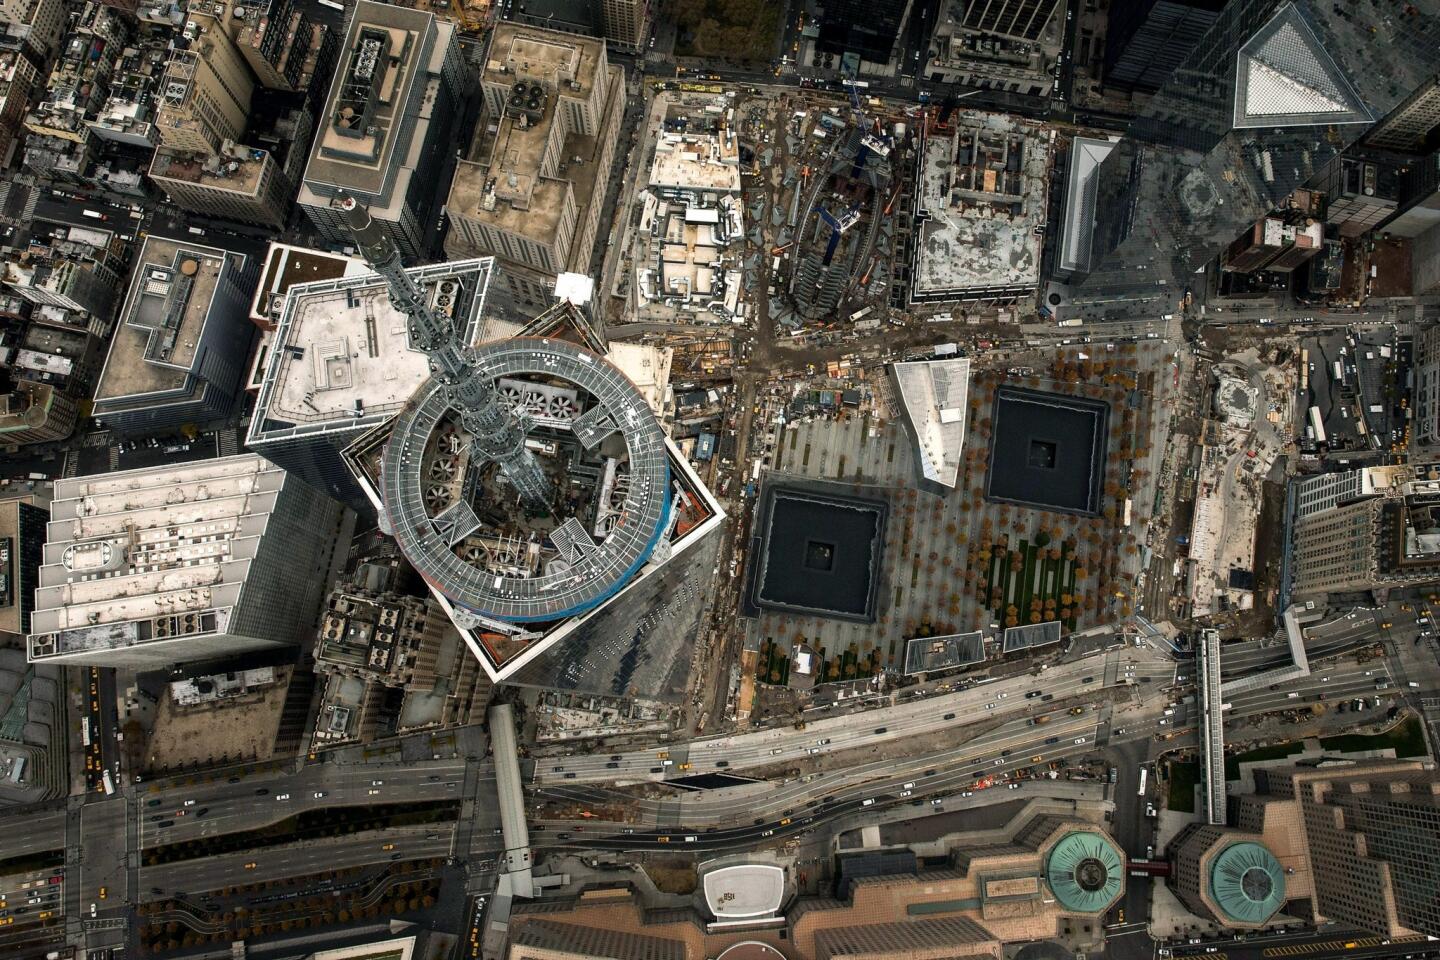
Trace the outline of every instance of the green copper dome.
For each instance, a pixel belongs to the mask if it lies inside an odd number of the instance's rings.
[[[1236,923],[1258,925],[1268,921],[1285,901],[1285,877],[1283,869],[1274,855],[1261,844],[1242,840],[1225,847],[1211,862],[1209,880],[1211,896],[1226,918]]]
[[[1071,912],[1098,913],[1109,907],[1121,893],[1124,864],[1121,854],[1110,841],[1098,834],[1086,831],[1074,831],[1063,836],[1052,848],[1045,862],[1045,875],[1052,892],[1063,907]]]

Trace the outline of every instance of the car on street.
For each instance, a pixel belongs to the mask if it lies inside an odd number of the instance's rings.
[[[290,794],[286,793],[282,794],[275,795],[275,800],[280,801],[288,801],[290,798]]]

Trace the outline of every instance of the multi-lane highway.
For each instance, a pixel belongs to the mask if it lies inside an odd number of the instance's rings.
[[[467,764],[463,761],[437,761],[407,765],[368,765],[308,764],[295,773],[261,778],[231,777],[224,781],[193,785],[152,785],[150,790],[135,793],[142,847],[255,829],[307,810],[343,806],[458,800],[464,792]],[[489,783],[489,765],[479,774]]]
[[[756,781],[725,788],[686,792],[667,799],[638,798],[630,794],[590,785],[559,784],[537,788],[540,799],[549,798],[583,808],[624,809],[635,826],[667,827],[679,823],[701,826],[746,821],[773,814],[777,817],[814,799],[890,791],[897,795],[908,789],[917,796],[967,789],[981,776],[1005,776],[1017,769],[1094,752],[1098,722],[1093,709],[1078,716],[1064,715],[1049,723],[1033,727],[1026,718],[1014,718],[988,732],[981,743],[973,740],[937,751],[912,754],[901,759],[885,758],[861,760],[838,769],[773,781]]]
[[[56,869],[6,876],[0,886],[0,956],[17,958],[33,956],[38,958],[63,941],[64,935],[62,902],[65,871]]]
[[[214,890],[238,884],[259,883],[394,860],[445,857],[453,853],[454,823],[412,825],[334,838],[327,838],[244,852],[207,857],[140,869],[138,901],[152,900],[170,896]]]
[[[955,693],[906,701],[884,709],[812,721],[802,730],[783,728],[690,741],[661,748],[569,756],[537,757],[534,784],[621,783],[675,779],[701,774],[819,762],[834,754],[911,743],[918,737],[954,731],[960,737],[973,725],[1022,717],[1049,716],[1080,701],[1089,703],[1102,698],[1127,666],[1131,677],[1169,678],[1172,666],[1150,647],[1125,647],[1056,666],[1038,676],[1025,674],[980,684]]]

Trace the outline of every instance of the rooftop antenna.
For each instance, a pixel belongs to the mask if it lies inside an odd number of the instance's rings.
[[[452,324],[435,314],[426,302],[420,288],[403,268],[399,251],[391,235],[352,197],[345,197],[340,206],[347,212],[348,225],[368,265],[385,280],[392,306],[407,316],[409,341],[427,354],[432,376],[439,381],[452,408],[460,414],[462,427],[469,434],[473,451],[498,464],[529,509],[542,513],[549,513],[550,483],[526,444],[526,421],[518,412],[500,402],[495,386],[495,376],[477,363],[472,350],[461,344]]]

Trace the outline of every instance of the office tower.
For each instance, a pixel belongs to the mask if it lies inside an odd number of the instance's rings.
[[[886,65],[895,57],[896,47],[907,19],[913,0],[825,0],[819,19],[819,33],[816,45],[819,51],[842,57],[848,55],[873,64]],[[1040,0],[1040,5],[1054,5],[1055,0]],[[1022,6],[1034,5],[1022,0]]]
[[[1324,238],[1324,226],[1313,219],[1304,218],[1291,223],[1279,215],[1266,217],[1254,224],[1252,228],[1233,242],[1222,257],[1222,269],[1233,272],[1245,273],[1263,270],[1289,273],[1320,253]]]
[[[243,455],[57,480],[29,638],[29,660],[160,669],[177,663],[224,657],[249,650],[297,644],[312,628],[335,544],[341,509],[337,503],[255,454]]]
[[[12,146],[30,102],[30,97],[38,76],[35,67],[28,57],[16,50],[0,50],[0,164],[8,166]]]
[[[403,564],[363,563],[352,581],[338,586],[328,598],[314,649],[315,669],[323,689],[312,739],[312,749],[407,732],[422,727],[433,729],[481,721],[490,686],[436,600],[391,592],[376,581],[396,581]],[[362,578],[376,586],[361,585]]]
[[[1124,139],[1100,166],[1092,271],[1072,283],[1066,315],[1078,319],[1115,319],[1133,316],[1155,317],[1174,308],[1197,279],[1195,275],[1241,232],[1271,210],[1279,209],[1295,188],[1319,183],[1331,162],[1412,91],[1431,79],[1440,26],[1433,2],[1414,5],[1406,16],[1363,25],[1340,5],[1300,0],[1231,0],[1185,60],[1135,118]]]
[[[74,398],[50,384],[23,379],[15,383],[9,393],[0,397],[0,444],[6,445],[50,442],[64,439],[72,433],[79,414],[78,406]]]
[[[173,53],[161,84],[161,101],[156,120],[160,143],[169,149],[198,153],[217,154],[225,141],[239,140],[247,124],[254,84],[249,70],[231,38],[208,18],[188,22],[180,37],[186,44]]]
[[[1313,902],[1315,917],[1365,929],[1383,937],[1440,936],[1440,818],[1440,776],[1416,762],[1377,761],[1352,764],[1255,770],[1256,796],[1252,804],[1292,799],[1298,806],[1313,883]]]
[[[360,510],[370,507],[339,454],[358,437],[392,418],[428,374],[426,355],[407,335],[405,315],[391,304],[384,279],[366,270],[331,262],[319,277],[289,289],[278,308],[278,321],[268,343],[265,365],[245,445],[311,484]],[[433,302],[444,296],[451,319],[466,345],[477,346],[483,338],[482,314],[491,280],[492,260],[474,259],[410,268],[407,272]],[[303,260],[298,269],[302,278],[307,268]]]
[[[1384,224],[1396,211],[1399,205],[1401,173],[1399,163],[1389,158],[1368,159],[1355,156],[1344,156],[1333,159],[1324,174],[1322,188],[1327,198],[1326,222],[1337,228],[1342,237],[1357,237]]]
[[[969,30],[1024,40],[1036,40],[1040,35],[1057,7],[1057,0],[966,0],[962,20],[963,26]],[[866,3],[852,3],[852,14],[861,20],[867,16]]]
[[[48,512],[35,504],[32,495],[15,495],[0,500],[0,648],[13,646],[17,648],[30,629],[38,571],[42,562]]]
[[[1436,148],[1436,129],[1440,127],[1440,75],[1436,75],[1421,83],[1407,98],[1394,108],[1367,133],[1364,142],[1367,147],[1395,150],[1406,153],[1420,153]]]
[[[1393,236],[1416,238],[1440,222],[1440,151],[1436,151],[1425,157],[1406,164],[1400,173],[1397,207],[1393,216],[1383,224],[1383,231]]]
[[[67,11],[63,0],[0,0],[0,47],[25,52],[38,63],[45,64],[57,52],[66,23]]]
[[[315,19],[309,7],[292,0],[221,0],[211,6],[190,10],[190,17],[205,17],[229,35],[262,87],[286,91],[310,91],[317,81],[327,84],[339,41],[336,31]]]
[[[605,41],[502,23],[495,29],[482,82],[486,114],[467,159],[458,164],[446,207],[451,221],[444,248],[451,259],[488,255],[496,258],[509,306],[528,317],[551,304],[557,275],[568,271],[588,275],[624,107],[624,82],[621,67],[609,65]]]
[[[211,154],[190,154],[161,150],[156,152],[149,169],[149,176],[179,208],[204,215],[263,225],[278,229],[284,227],[289,214],[292,183],[269,151],[231,143],[224,144],[219,152]]]
[[[628,51],[640,51],[645,48],[655,7],[655,0],[528,0],[522,4],[515,4],[505,11],[505,19],[515,24],[577,35],[604,39],[610,47]]]
[[[1170,886],[1190,912],[1230,929],[1258,929],[1266,925],[1287,900],[1287,876],[1281,862],[1265,844],[1263,835],[1210,824],[1191,824],[1169,844],[1168,852],[1174,865]]]
[[[1431,534],[1440,521],[1440,481],[1409,479],[1407,474],[1371,475],[1352,496],[1335,495],[1332,503],[1327,492],[1320,501],[1297,512],[1292,549],[1293,593],[1300,596],[1349,591],[1377,590],[1440,581],[1440,546]],[[1299,482],[1302,498],[1309,485],[1321,478]]]
[[[1103,82],[1106,88],[1153,93],[1188,56],[1215,21],[1226,0],[1132,0],[1110,6],[1106,31]]]
[[[289,290],[296,285],[345,277],[362,276],[370,273],[368,266],[357,257],[299,247],[271,240],[261,268],[261,280],[251,305],[250,320],[263,331],[274,332],[284,309]],[[256,352],[259,358],[269,351],[263,348]],[[265,365],[263,361],[258,364],[263,376]]]
[[[652,0],[600,0],[601,19],[605,40],[623,49],[636,50],[644,47],[649,30]]]
[[[247,316],[259,274],[252,257],[211,246],[150,236],[143,242],[96,391],[92,415],[106,426],[121,433],[175,430],[186,424],[203,425],[228,415],[242,393],[240,387],[254,330]]]
[[[342,202],[349,196],[368,208],[371,216],[388,230],[405,256],[415,257],[430,248],[435,198],[445,195],[445,185],[438,182],[445,152],[451,148],[451,131],[461,108],[466,79],[454,24],[421,11],[368,0],[358,0],[351,18],[297,200],[322,236],[336,244],[351,243]]]
[[[1412,292],[1416,296],[1440,292],[1440,224],[1431,227],[1413,240],[1411,246]]]
[[[1440,445],[1440,324],[1433,323],[1417,331],[1415,338],[1415,369],[1412,397],[1414,412],[1412,438],[1417,445],[1430,447]],[[1430,233],[1434,234],[1439,227],[1432,227]]]

